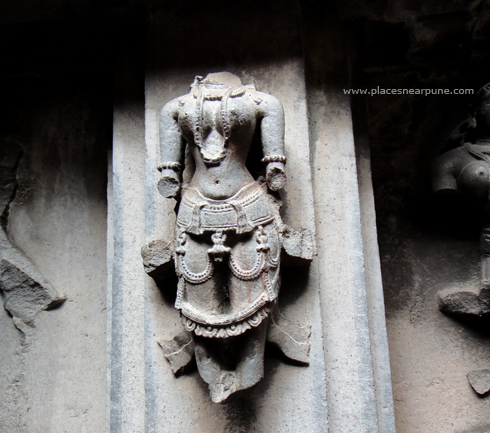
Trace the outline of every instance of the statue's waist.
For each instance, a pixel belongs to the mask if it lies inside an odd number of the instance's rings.
[[[207,198],[194,188],[188,188],[184,193],[178,214],[177,224],[187,232],[194,234],[201,234],[206,231],[233,230],[240,234],[252,231],[255,227],[268,223],[274,219],[271,209],[270,203],[264,190],[256,181],[239,190],[236,194],[227,199],[217,200]]]

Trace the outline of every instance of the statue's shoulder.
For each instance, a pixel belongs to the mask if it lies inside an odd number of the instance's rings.
[[[283,106],[280,100],[276,97],[268,93],[263,92],[255,90],[251,92],[251,96],[254,101],[257,105],[258,109],[265,114],[272,112],[284,112]]]
[[[165,104],[164,105],[162,109],[162,114],[167,114],[178,113],[179,109],[185,105],[185,104],[188,100],[193,98],[192,94],[187,94],[180,96],[173,99],[169,101]]]
[[[445,150],[443,150],[440,154],[440,155],[435,158],[435,161],[447,160],[449,158],[453,158],[458,157],[460,158],[469,154],[468,149],[469,151],[469,145],[472,143],[461,143],[460,145],[451,149]]]

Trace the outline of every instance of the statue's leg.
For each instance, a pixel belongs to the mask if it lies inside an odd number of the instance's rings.
[[[212,241],[206,236],[195,236],[189,235],[185,244],[185,253],[182,258],[186,272],[192,277],[204,272],[207,262],[212,260],[213,274],[209,279],[197,284],[189,282],[189,277],[185,283],[184,301],[201,313],[215,316],[237,314],[236,324],[243,319],[243,312],[256,302],[262,300],[263,306],[270,305],[277,294],[280,245],[275,223],[264,227],[257,227],[254,231],[238,235],[229,233],[227,244],[231,249],[229,258],[220,263],[211,259],[208,252],[212,247]],[[216,402],[223,402],[238,392],[254,386],[263,376],[264,351],[268,322],[267,316],[259,316],[246,332],[234,337],[214,338],[193,334],[194,347],[197,364],[200,375],[209,386],[211,398]],[[253,311],[248,318],[252,319]]]
[[[480,241],[481,263],[481,280],[482,288],[490,288],[490,225],[485,225],[481,230]]]
[[[481,256],[480,260],[481,266],[481,283],[479,296],[480,310],[480,314],[488,314],[490,311],[490,224],[487,223],[481,230],[480,241],[480,248]]]
[[[223,339],[219,338],[208,338],[194,335],[195,355],[199,372],[204,381],[208,384],[211,398],[214,402],[221,403],[226,401],[237,393],[253,386],[263,378],[263,364],[267,323],[267,318],[257,328],[253,328],[240,336]]]
[[[251,232],[227,237],[231,248],[229,260],[229,269],[219,268],[227,287],[229,305],[222,312],[228,314],[236,314],[238,323],[240,315],[258,300],[262,299],[265,307],[278,292],[273,286],[277,286],[280,248],[279,237],[274,223],[264,227],[258,227]],[[195,352],[198,368],[202,378],[208,383],[212,400],[216,402],[223,402],[236,393],[251,387],[262,379],[264,367],[264,352],[268,321],[261,319],[240,336],[222,339],[201,337],[194,335]]]
[[[242,390],[247,389],[255,385],[263,378],[264,372],[264,355],[266,338],[268,323],[268,319],[265,319],[257,328],[253,328],[242,335],[244,341],[241,342],[239,346],[241,350],[240,355],[237,359],[236,372],[240,379],[239,389]]]

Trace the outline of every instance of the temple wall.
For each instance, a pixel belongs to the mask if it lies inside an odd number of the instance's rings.
[[[466,108],[472,100],[471,96],[448,96],[438,99],[426,97],[383,97],[367,101],[371,118],[381,108],[397,121],[379,137],[379,121],[370,123],[370,132],[378,229],[394,395],[397,431],[404,432],[420,431],[437,432],[447,429],[456,432],[487,431],[489,397],[478,395],[468,382],[467,375],[470,371],[487,368],[489,359],[489,343],[486,319],[470,319],[450,317],[438,310],[438,292],[447,289],[478,289],[480,276],[479,231],[482,221],[481,211],[469,200],[462,196],[436,196],[431,192],[430,165],[445,145],[445,141],[454,127],[467,117]],[[436,85],[445,88],[478,88],[487,77],[473,77],[473,85],[467,82],[472,79],[455,72],[456,76]],[[397,86],[404,86],[402,79],[397,79]],[[421,82],[420,87],[429,85]]]
[[[255,1],[234,3],[222,0],[166,2],[139,0],[71,4],[55,1],[20,1],[0,6],[0,53],[6,64],[0,72],[3,104],[0,108],[0,204],[9,203],[0,212],[0,286],[4,308],[0,312],[0,432],[128,433],[179,432],[424,432],[484,433],[490,429],[488,394],[478,396],[467,380],[468,371],[490,368],[488,317],[448,317],[437,308],[440,290],[479,288],[479,233],[482,222],[479,208],[462,196],[434,196],[430,189],[430,168],[455,126],[466,118],[471,95],[385,95],[350,97],[344,89],[478,88],[487,82],[490,16],[483,2],[389,2]],[[214,404],[210,399],[207,385],[195,369],[175,378],[157,341],[172,338],[182,327],[178,311],[174,307],[177,277],[155,281],[144,273],[140,247],[155,239],[172,240],[176,202],[158,195],[159,117],[163,104],[187,92],[195,76],[226,70],[282,101],[286,120],[285,143],[287,185],[280,193],[283,221],[295,228],[306,228],[315,236],[314,257],[309,266],[284,261],[279,308],[292,322],[312,325],[310,366],[295,365],[270,346],[265,353],[265,378],[229,404]],[[11,302],[4,265],[10,254],[22,256],[52,284],[53,304],[33,295],[36,282],[26,279],[18,287],[33,286]],[[263,157],[256,148],[252,157]]]
[[[17,168],[18,187],[8,217],[8,229],[12,240],[67,300],[57,309],[37,314],[33,325],[16,328],[12,319],[4,309],[1,313],[2,329],[1,337],[2,367],[0,384],[3,397],[0,412],[0,430],[12,432],[84,432],[103,431],[105,424],[106,328],[106,178],[107,150],[110,143],[110,102],[99,85],[90,87],[71,81],[45,81],[40,86],[34,85],[18,89],[15,80],[6,101],[11,110],[7,127],[1,136],[4,144],[15,143],[23,153]]]

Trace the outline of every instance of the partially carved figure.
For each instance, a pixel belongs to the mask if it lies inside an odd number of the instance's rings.
[[[2,142],[0,146],[0,290],[3,295],[4,307],[12,316],[14,323],[19,330],[26,334],[34,325],[37,313],[44,310],[54,308],[60,305],[66,300],[65,296],[59,293],[15,244],[9,235],[8,228],[10,207],[14,200],[17,188],[17,168],[23,151],[15,143]]]
[[[470,109],[470,117],[461,123],[452,133],[451,140],[459,142],[459,146],[443,154],[434,161],[432,175],[432,187],[435,192],[457,192],[467,195],[480,204],[485,221],[480,233],[480,281],[477,287],[446,289],[438,293],[439,308],[444,313],[458,316],[477,317],[488,316],[490,312],[490,139],[490,82],[479,90]],[[490,369],[486,368],[469,372],[466,377],[476,393],[484,396],[490,389]]]
[[[200,375],[209,386],[211,398],[216,402],[223,402],[235,393],[255,385],[263,376],[264,349],[266,340],[276,343],[289,358],[301,363],[308,363],[309,327],[297,328],[278,314],[276,305],[280,284],[280,261],[282,247],[291,255],[308,260],[312,258],[311,234],[299,232],[283,224],[279,213],[280,201],[267,192],[280,190],[285,184],[284,123],[283,107],[276,97],[257,91],[253,85],[242,85],[239,78],[229,73],[217,73],[195,79],[189,94],[176,98],[165,105],[161,113],[160,131],[162,163],[158,167],[162,174],[158,188],[163,197],[180,199],[173,245],[155,241],[142,250],[148,274],[173,259],[179,282],[175,307],[179,310],[186,332],[161,344],[174,372],[178,373],[195,356]],[[257,127],[260,131],[265,178],[254,179],[245,165]],[[186,142],[195,164],[195,171],[189,184],[181,185]]]
[[[465,290],[457,289],[453,290],[449,289],[439,293],[439,305],[441,310],[447,313],[481,316],[490,312],[490,202],[489,198],[490,174],[490,83],[481,88],[475,96],[473,104],[470,108],[470,117],[459,125],[452,134],[451,139],[459,142],[459,146],[443,154],[434,161],[432,176],[432,187],[435,192],[455,192],[462,193],[476,200],[480,205],[486,221],[481,230],[480,240],[481,262],[481,273],[480,284],[476,291],[469,288]]]

